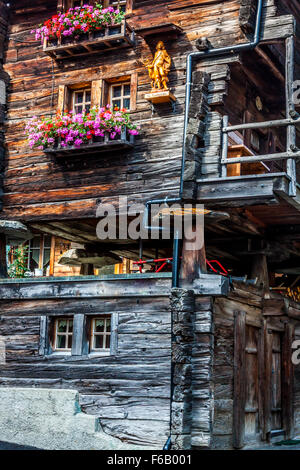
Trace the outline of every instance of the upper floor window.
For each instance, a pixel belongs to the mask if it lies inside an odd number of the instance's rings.
[[[110,315],[105,317],[97,317],[92,319],[91,324],[91,329],[90,350],[91,352],[102,351],[110,351],[111,335],[111,319]]]
[[[85,112],[87,113],[90,111],[91,105],[91,88],[86,88],[88,89],[84,89],[73,91],[72,98],[73,109],[76,113],[77,114]]]
[[[55,318],[54,337],[54,351],[59,351],[66,352],[71,351],[72,347],[73,335],[73,318]]]
[[[58,9],[66,11],[70,8],[81,7],[85,5],[95,5],[98,3],[102,4],[105,9],[109,6],[113,6],[116,10],[118,8],[123,11],[128,11],[128,9],[131,9],[132,4],[132,0],[104,0],[100,1],[94,0],[58,0]]]
[[[126,108],[124,109],[130,110],[131,106],[131,87],[130,82],[125,82],[127,83],[122,83],[112,84],[110,88],[110,103],[113,109],[117,108],[121,109]]]
[[[111,6],[115,8],[116,9],[122,10],[124,12],[126,11],[127,1],[128,0],[108,0],[108,6]]]

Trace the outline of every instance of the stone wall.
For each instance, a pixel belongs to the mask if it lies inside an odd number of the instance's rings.
[[[137,449],[138,446],[127,444],[105,433],[102,428],[99,419],[94,416],[82,413],[79,403],[79,393],[74,390],[11,388],[0,387],[0,441],[50,450],[94,450],[117,449],[128,450]]]

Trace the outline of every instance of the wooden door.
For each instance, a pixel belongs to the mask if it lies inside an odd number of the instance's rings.
[[[279,430],[283,429],[282,410],[282,346],[282,333],[273,331],[272,333],[272,358],[271,381],[271,430]]]
[[[259,431],[259,378],[258,374],[259,334],[259,328],[247,325],[246,326],[246,337],[245,358],[246,380],[245,421],[245,439],[248,440],[255,438]]]

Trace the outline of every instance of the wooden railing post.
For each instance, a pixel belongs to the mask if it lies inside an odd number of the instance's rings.
[[[286,39],[286,117],[290,120],[292,112],[295,112],[295,104],[293,100],[294,67],[294,59],[295,55],[294,48],[294,38],[295,37],[291,36]],[[291,178],[290,187],[290,196],[296,196],[296,162],[294,158],[287,159],[287,175]],[[296,129],[294,125],[288,125],[287,128],[287,152],[290,152],[296,150]]]
[[[228,132],[223,132],[223,128],[228,127],[229,122],[229,118],[228,116],[224,116],[222,120],[222,146],[221,165],[221,177],[226,177],[227,173],[227,164],[223,164],[222,161],[227,160],[228,154]]]

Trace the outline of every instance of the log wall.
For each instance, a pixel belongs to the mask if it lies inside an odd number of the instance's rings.
[[[113,201],[120,195],[128,195],[130,200],[139,201],[169,194],[177,196],[179,187],[185,83],[185,55],[192,50],[196,50],[195,40],[204,35],[209,36],[215,45],[243,40],[239,23],[239,0],[229,0],[222,2],[204,2],[200,0],[181,2],[177,0],[157,2],[150,7],[135,9],[128,21],[133,28],[139,29],[170,21],[184,30],[178,37],[165,34],[145,40],[137,35],[136,47],[78,59],[71,59],[59,65],[43,53],[42,48],[30,34],[31,30],[56,11],[56,0],[37,0],[33,9],[23,0],[16,0],[11,12],[9,38],[4,67],[10,78],[6,135],[7,151],[6,160],[4,209],[1,217],[27,220],[49,218],[69,218],[95,216],[96,202],[108,198]],[[54,113],[58,104],[58,87],[62,85],[129,75],[138,72],[137,102],[132,117],[142,125],[141,135],[137,138],[134,150],[120,154],[105,155],[67,161],[57,160],[38,151],[30,151],[24,136],[24,127],[26,120],[33,116]],[[143,95],[150,89],[149,77],[141,61],[151,57],[158,39],[163,39],[173,61],[170,77],[170,87],[177,99],[174,110],[169,104],[157,106],[154,111]],[[211,103],[216,100],[212,97],[216,90],[212,89]]]
[[[61,299],[58,291],[52,299],[46,297],[41,286],[32,293],[31,299],[4,300],[2,291],[0,326],[1,338],[5,344],[5,360],[0,362],[0,386],[19,387],[36,387],[56,389],[71,389],[79,391],[82,411],[99,418],[103,429],[107,433],[127,443],[161,449],[167,440],[169,433],[170,405],[170,352],[171,348],[170,327],[169,289],[163,287],[162,280],[158,281],[156,297],[151,296],[145,285],[145,281],[140,280],[130,295],[123,294],[111,296],[91,295],[87,298],[82,292],[74,301],[74,293]],[[117,317],[117,349],[115,355],[103,357],[91,356],[54,356],[41,354],[40,344],[41,318],[49,317],[76,315],[96,316],[113,312]],[[151,281],[147,283],[149,290],[153,289],[155,285]],[[116,280],[112,285],[112,289],[116,288],[120,284]]]

